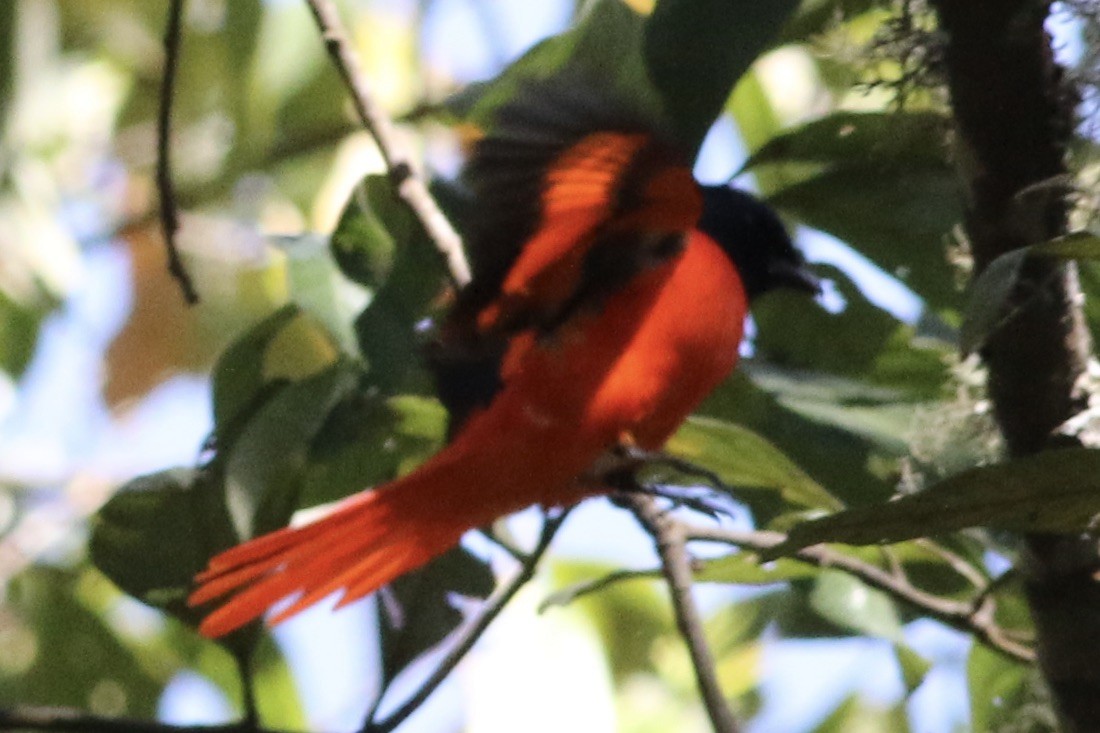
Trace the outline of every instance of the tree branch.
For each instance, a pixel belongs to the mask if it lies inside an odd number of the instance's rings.
[[[357,114],[375,141],[398,195],[415,214],[445,260],[453,283],[458,287],[465,286],[472,278],[460,238],[436,203],[423,180],[416,173],[408,155],[403,152],[397,141],[393,123],[375,101],[363,74],[356,54],[347,36],[333,0],[307,0],[320,30],[329,54],[351,94]]]
[[[834,550],[825,545],[815,545],[798,551],[793,558],[818,567],[840,570],[904,602],[925,615],[958,630],[971,634],[991,648],[1021,662],[1030,663],[1035,661],[1035,651],[1013,639],[1009,633],[995,624],[986,603],[958,602],[942,598],[915,587],[902,575],[890,572],[852,556]],[[685,525],[682,530],[687,539],[723,543],[755,551],[765,552],[781,544],[787,538],[783,533],[768,531],[747,531],[716,527]],[[979,588],[978,599],[987,599],[989,595],[984,588]]]
[[[465,656],[520,589],[532,578],[539,563],[569,513],[568,509],[546,518],[537,543],[515,574],[509,581],[499,586],[487,600],[476,616],[458,634],[452,646],[433,672],[401,706],[384,720],[376,721],[375,717],[381,700],[377,701],[360,733],[388,733],[396,728],[421,706]]]
[[[692,661],[700,694],[715,733],[736,733],[740,730],[718,682],[714,658],[706,639],[700,615],[692,593],[693,575],[692,562],[685,545],[687,538],[682,525],[671,518],[652,497],[629,492],[624,499],[639,523],[653,538],[671,596],[678,628],[688,648]]]
[[[173,278],[177,281],[187,303],[196,304],[199,298],[193,282],[180,257],[176,238],[179,227],[179,222],[171,164],[171,133],[173,100],[180,50],[182,18],[185,0],[171,0],[164,39],[164,66],[157,122],[157,155],[156,178],[160,204],[160,217],[168,258],[168,269]]]
[[[947,38],[945,59],[958,136],[969,205],[966,226],[975,260],[975,275],[999,255],[1067,232],[1066,154],[1074,132],[1077,96],[1057,62],[1045,24],[1051,8],[1047,0],[933,0]],[[1024,455],[1080,440],[1063,426],[1087,407],[1084,373],[1092,349],[1081,308],[1081,295],[1075,268],[1045,260],[1028,261],[1008,305],[1013,320],[991,335],[981,353],[989,372],[988,387],[997,420],[1012,455]],[[1057,705],[1064,728],[1070,732],[1100,730],[1100,670],[1095,663],[1095,650],[1100,647],[1100,587],[1094,577],[1100,566],[1100,555],[1095,538],[1033,534],[1026,538],[1028,552],[1021,567],[1027,576],[1026,589],[1037,631],[1039,662]]]

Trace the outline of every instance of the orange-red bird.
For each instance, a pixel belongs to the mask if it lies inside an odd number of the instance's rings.
[[[290,595],[298,597],[269,621],[277,624],[338,590],[341,606],[357,600],[452,548],[466,531],[534,504],[559,507],[608,490],[589,471],[604,453],[625,442],[656,450],[735,365],[750,297],[782,284],[815,291],[816,285],[772,210],[735,189],[697,186],[687,160],[658,127],[575,78],[532,83],[498,112],[492,129],[477,146],[465,174],[474,198],[467,236],[475,276],[443,326],[433,358],[441,396],[458,425],[448,446],[408,476],[348,498],[322,520],[260,537],[217,555],[197,578],[192,606],[232,594],[200,627],[210,637],[234,631]]]

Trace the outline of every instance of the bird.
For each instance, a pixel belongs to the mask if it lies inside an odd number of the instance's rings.
[[[198,630],[212,639],[230,633],[279,606],[267,621],[274,626],[338,591],[340,607],[361,599],[456,546],[466,532],[533,505],[565,507],[615,489],[596,469],[602,458],[624,447],[656,451],[736,365],[751,300],[780,286],[817,294],[819,286],[775,211],[752,195],[729,186],[701,186],[694,179],[689,158],[656,114],[628,102],[589,76],[562,74],[524,84],[496,111],[461,175],[469,194],[464,230],[474,279],[457,294],[425,357],[435,374],[439,398],[451,415],[450,442],[413,472],[345,499],[318,521],[274,531],[216,554],[196,577],[190,606],[221,603],[204,617]]]

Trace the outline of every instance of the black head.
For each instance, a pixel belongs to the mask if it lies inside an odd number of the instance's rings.
[[[766,204],[743,191],[725,186],[703,186],[704,212],[698,228],[714,239],[732,259],[737,267],[750,300],[763,293],[773,289],[787,287],[814,294],[821,293],[818,279],[807,269],[803,256],[794,246],[778,215]]]

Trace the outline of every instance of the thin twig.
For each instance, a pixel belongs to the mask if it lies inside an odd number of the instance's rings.
[[[545,519],[538,541],[512,579],[498,587],[488,599],[478,613],[459,634],[454,644],[433,672],[409,699],[383,721],[374,721],[374,715],[379,707],[376,703],[362,729],[362,733],[389,733],[402,723],[421,706],[465,656],[514,596],[533,576],[540,560],[568,515],[569,510],[562,511]]]
[[[838,552],[824,545],[815,545],[800,550],[791,557],[818,567],[837,569],[859,579],[868,585],[885,592],[948,626],[973,635],[992,649],[1020,662],[1031,663],[1035,661],[1035,653],[1032,648],[1013,639],[1011,633],[995,624],[985,605],[976,608],[973,603],[952,601],[921,590],[908,583],[905,579],[852,556]],[[779,532],[739,530],[726,528],[685,525],[682,530],[687,539],[717,542],[763,552],[773,549],[784,542],[787,536]]]
[[[575,584],[553,593],[542,601],[538,608],[539,613],[543,613],[551,607],[567,605],[583,597],[600,591],[612,585],[631,580],[646,579],[660,579],[662,575],[661,571],[657,569],[649,570],[618,570],[596,578]]]
[[[160,203],[160,216],[168,259],[168,271],[178,283],[187,304],[197,304],[199,298],[193,282],[180,257],[176,239],[179,222],[171,163],[171,133],[174,90],[180,52],[181,28],[185,0],[171,0],[164,40],[164,66],[158,114],[156,179]]]
[[[471,278],[461,239],[436,203],[423,180],[416,174],[409,158],[402,150],[396,138],[393,123],[376,102],[362,73],[357,56],[347,36],[335,4],[330,0],[307,0],[321,33],[329,54],[351,94],[357,114],[375,141],[397,193],[415,214],[445,260],[453,283],[459,287],[465,286]]]
[[[714,657],[707,642],[700,615],[692,593],[693,569],[685,546],[687,538],[683,525],[664,512],[652,497],[635,494],[626,494],[623,499],[631,509],[638,521],[653,538],[671,596],[678,628],[688,648],[692,661],[700,694],[715,733],[737,733],[739,727],[718,682]]]
[[[154,721],[125,718],[99,716],[70,708],[25,706],[19,706],[0,710],[0,731],[49,731],[73,733],[241,733],[245,731],[252,733],[282,733],[276,730],[255,728],[242,722],[228,724],[183,726]]]

